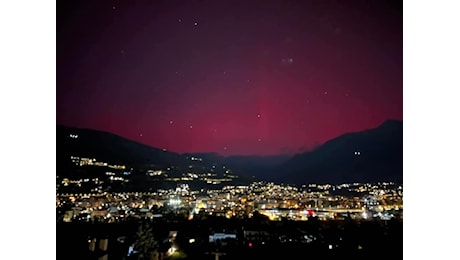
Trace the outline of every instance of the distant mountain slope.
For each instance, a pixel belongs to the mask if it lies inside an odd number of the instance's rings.
[[[186,160],[179,154],[165,151],[132,141],[117,135],[101,131],[86,129],[72,128],[61,126],[57,126],[57,151],[58,163],[61,161],[68,161],[71,156],[75,156],[96,158],[99,161],[118,164],[145,164],[149,163],[163,165],[174,163],[177,164]]]
[[[271,155],[269,156],[230,156],[225,158],[225,163],[234,169],[249,175],[253,176],[258,179],[267,180],[272,180],[278,173],[271,170],[278,167],[287,161],[291,158],[291,156],[285,155]]]
[[[74,156],[95,158],[99,161],[115,164],[122,164],[134,166],[156,165],[159,169],[174,166],[178,173],[185,173],[189,167],[202,172],[213,171],[221,175],[231,168],[231,174],[238,174],[242,179],[253,180],[267,180],[294,184],[313,183],[330,183],[380,181],[402,181],[403,161],[403,121],[388,120],[377,128],[355,133],[344,134],[323,144],[313,151],[296,155],[291,158],[284,156],[234,156],[226,157],[213,153],[180,154],[159,149],[135,142],[113,134],[101,131],[57,126],[57,165],[60,172],[66,172],[71,164],[70,157]],[[193,156],[201,158],[202,160],[193,160]]]
[[[262,180],[269,180],[273,179],[273,174],[278,174],[272,172],[272,168],[273,169],[279,166],[291,158],[291,156],[287,155],[269,155],[265,156],[251,155],[237,155],[229,156],[225,157],[216,153],[195,153],[191,154],[185,154],[188,156],[193,156],[201,158],[206,161],[215,163],[216,164],[223,164],[239,173],[248,176],[253,176],[257,179]]]
[[[329,141],[325,143],[313,151],[300,154],[295,156],[275,170],[281,174],[275,179],[279,181],[298,184],[303,183],[334,183],[349,182],[380,181],[402,181],[403,169],[403,125],[402,121],[390,120],[385,122],[377,128],[360,132],[345,134]]]
[[[178,177],[190,172],[197,173],[213,173],[220,177],[226,174],[238,175],[238,178],[232,183],[250,183],[253,179],[244,175],[240,175],[229,167],[224,167],[225,163],[222,156],[216,154],[215,156],[205,156],[204,160],[193,160],[193,155],[189,154],[180,154],[163,150],[129,140],[120,136],[111,133],[95,130],[87,129],[73,128],[62,126],[57,126],[57,171],[60,176],[90,174],[91,169],[77,167],[71,161],[71,156],[75,156],[83,158],[94,158],[100,162],[105,162],[109,164],[120,164],[132,167],[137,170],[154,169],[168,169],[168,175]]]

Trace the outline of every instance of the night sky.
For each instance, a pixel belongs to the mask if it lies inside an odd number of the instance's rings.
[[[287,153],[292,154],[310,149],[344,133],[376,127],[387,119],[403,119],[403,24],[402,1],[220,1],[168,1],[69,1],[57,1],[57,124],[108,131],[159,148],[177,152],[216,152],[224,155],[243,154],[261,155]]]

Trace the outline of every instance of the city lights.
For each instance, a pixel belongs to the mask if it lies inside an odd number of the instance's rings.
[[[86,183],[98,184],[93,193],[57,194],[57,207],[71,203],[76,206],[66,214],[73,216],[83,216],[89,218],[84,212],[93,212],[89,219],[93,219],[96,215],[106,218],[106,221],[113,221],[114,217],[123,218],[133,216],[145,216],[152,217],[156,214],[150,211],[154,205],[176,210],[180,208],[184,209],[188,220],[196,219],[200,215],[211,215],[229,218],[244,216],[252,218],[256,210],[259,214],[267,216],[270,221],[278,221],[284,218],[297,221],[307,221],[314,217],[320,220],[338,220],[347,218],[368,220],[374,218],[385,220],[397,218],[402,218],[402,196],[396,190],[400,191],[398,186],[391,186],[380,184],[317,185],[307,188],[300,189],[291,186],[262,182],[256,182],[246,186],[225,186],[220,189],[194,190],[186,183],[180,184],[174,189],[153,191],[146,193],[110,193],[104,192],[105,182],[97,178],[72,180],[64,178],[61,182],[65,188]],[[348,197],[340,195],[331,195],[330,191],[340,186],[352,192],[359,192],[359,196]],[[112,174],[107,174],[108,183],[118,181],[127,181],[126,177],[113,176]],[[386,190],[384,196],[376,196],[382,189]],[[66,221],[71,221],[72,218],[67,217]]]

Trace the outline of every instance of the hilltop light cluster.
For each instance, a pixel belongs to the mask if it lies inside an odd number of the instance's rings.
[[[221,189],[209,190],[191,190],[187,184],[179,184],[176,189],[158,190],[154,192],[96,193],[82,194],[57,194],[56,203],[58,214],[58,221],[70,222],[77,221],[87,221],[118,222],[132,218],[151,218],[162,217],[167,214],[181,215],[190,220],[197,218],[205,218],[209,215],[220,216],[228,218],[251,218],[257,212],[266,216],[271,220],[280,220],[284,218],[292,220],[307,220],[311,217],[317,217],[321,220],[343,219],[347,217],[361,219],[379,218],[385,220],[396,218],[402,218],[403,206],[403,189],[401,185],[390,182],[372,184],[368,183],[358,183],[335,185],[328,184],[324,185],[311,184],[300,187],[263,182],[255,182],[246,186],[225,186]]]

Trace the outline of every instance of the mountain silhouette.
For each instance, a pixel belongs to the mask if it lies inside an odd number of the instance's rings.
[[[274,170],[281,173],[274,178],[278,181],[297,184],[304,183],[335,183],[358,182],[393,181],[402,182],[403,170],[403,125],[402,121],[394,120],[387,120],[377,128],[359,132],[344,134],[327,142],[310,152],[306,152],[295,156]]]
[[[209,169],[215,169],[223,172],[227,167],[232,170],[232,174],[237,174],[247,180],[254,180],[253,176],[259,180],[274,181],[291,184],[365,182],[388,181],[402,182],[403,164],[403,121],[387,120],[377,128],[359,132],[345,134],[331,140],[319,146],[315,150],[290,157],[285,155],[275,156],[233,156],[225,157],[215,153],[198,153],[182,154],[166,151],[136,142],[111,133],[94,130],[57,126],[57,159],[58,171],[65,172],[71,163],[70,156],[93,158],[111,164],[124,164],[132,167],[149,165],[161,168],[173,166],[180,172],[192,165],[205,171]],[[201,158],[202,161],[190,160],[193,156]]]
[[[75,156],[91,158],[95,158],[99,161],[115,164],[126,164],[130,165],[145,164],[166,165],[184,163],[186,159],[181,155],[177,153],[166,151],[136,142],[111,133],[96,130],[73,128],[62,126],[57,126],[57,158],[58,164],[65,161],[69,161],[70,156]]]
[[[125,165],[128,169],[133,168],[135,173],[130,176],[143,176],[145,171],[149,169],[159,169],[164,170],[168,169],[167,174],[171,177],[181,177],[183,174],[191,172],[199,174],[202,173],[213,173],[222,178],[226,173],[236,175],[236,173],[227,167],[222,167],[226,165],[219,155],[209,158],[209,153],[205,160],[192,160],[193,154],[181,154],[160,149],[136,142],[114,134],[107,132],[95,130],[69,127],[57,125],[57,175],[63,177],[82,178],[82,176],[94,176],[104,172],[104,168],[84,167],[78,167],[71,160],[72,156],[83,158],[91,158],[95,159],[99,162],[104,162],[110,165]],[[254,180],[243,175],[235,179],[234,183],[249,183]],[[145,184],[146,179],[141,179],[139,185]]]
[[[209,162],[213,162],[214,164],[225,165],[232,169],[239,174],[247,176],[252,178],[253,177],[260,180],[269,180],[274,179],[272,175],[276,175],[278,173],[271,171],[291,158],[291,156],[283,154],[279,155],[241,155],[223,156],[216,153],[195,153],[191,154],[186,154],[190,156],[195,156],[203,159]]]

